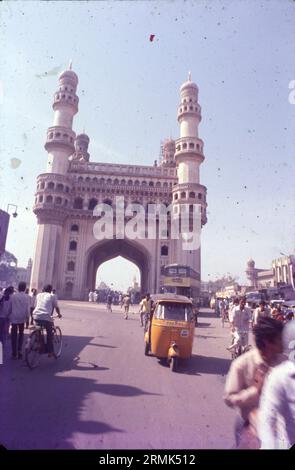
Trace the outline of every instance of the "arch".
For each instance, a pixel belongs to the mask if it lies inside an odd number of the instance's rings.
[[[77,242],[73,240],[71,242],[70,240],[69,246],[69,250],[72,251],[76,251],[77,249]]]
[[[79,226],[77,224],[73,224],[72,226],[71,224],[71,231],[74,232],[79,232]]]
[[[182,194],[179,196],[183,199],[187,198],[186,197],[186,193],[184,191],[180,193]]]
[[[75,198],[73,206],[74,209],[83,209],[83,199],[79,197],[77,198]]]
[[[55,186],[53,182],[49,182],[47,185],[47,188],[50,189],[54,189]]]
[[[50,195],[49,194],[46,198],[46,203],[52,203],[53,201],[53,197]]]
[[[162,245],[161,248],[161,256],[168,256],[168,246],[166,245]]]
[[[191,191],[190,193],[189,191],[189,198],[195,198],[196,194],[195,196],[195,192]]]
[[[98,203],[97,199],[93,198],[89,200],[88,206],[88,210],[92,210],[96,207]]]
[[[55,204],[60,205],[62,204],[62,198],[60,197],[56,197],[55,200]]]
[[[84,259],[84,290],[95,288],[95,280],[97,271],[100,265],[118,256],[121,256],[129,261],[133,262],[139,269],[141,274],[141,286],[142,294],[151,290],[148,276],[151,264],[150,255],[144,246],[141,245],[133,240],[123,239],[114,239],[112,240],[102,240],[90,247]]]

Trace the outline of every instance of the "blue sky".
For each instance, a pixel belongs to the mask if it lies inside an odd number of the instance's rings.
[[[19,217],[11,220],[7,249],[15,254],[22,266],[33,255],[37,225],[32,209],[37,174],[45,172],[47,155],[44,146],[46,130],[53,122],[52,97],[57,87],[59,72],[66,68],[70,58],[78,78],[79,111],[74,120],[74,130],[79,133],[84,129],[89,136],[91,160],[128,163],[151,164],[159,156],[160,141],[167,137],[179,138],[176,112],[179,101],[179,88],[191,70],[193,79],[198,85],[203,118],[198,133],[204,141],[205,160],[201,168],[201,182],[208,187],[208,223],[202,234],[202,278],[207,280],[228,272],[243,279],[247,258],[254,257],[258,267],[270,268],[271,260],[283,253],[294,252],[295,105],[288,103],[288,83],[295,78],[294,56],[295,36],[295,1],[166,1],[156,2],[2,2],[0,6],[2,54],[0,60],[2,98],[0,124],[1,133],[0,152],[0,207],[6,209],[8,203],[18,204]],[[16,170],[11,167],[11,158],[21,159],[21,164]],[[149,41],[150,33],[155,35],[154,42]],[[131,269],[131,280],[135,269]]]

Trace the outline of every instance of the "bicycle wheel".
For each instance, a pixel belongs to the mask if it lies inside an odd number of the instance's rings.
[[[62,347],[62,334],[61,330],[57,325],[55,328],[54,326],[53,345],[53,353],[55,358],[57,358],[61,355]]]
[[[40,332],[38,331],[33,331],[30,335],[27,341],[27,343],[25,349],[25,360],[29,368],[32,369],[36,368],[39,365],[41,353],[40,352],[41,343],[40,342]]]

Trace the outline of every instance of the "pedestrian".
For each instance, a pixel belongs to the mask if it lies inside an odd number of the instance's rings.
[[[256,347],[235,359],[232,363],[226,379],[224,398],[225,403],[230,407],[238,409],[240,414],[235,423],[235,432],[236,446],[239,448],[247,447],[248,443],[243,441],[243,436],[252,436],[254,445],[259,447],[256,431],[256,415],[259,404],[261,392],[265,377],[271,368],[279,364],[285,360],[285,356],[282,355],[282,338],[283,324],[274,319],[267,317],[261,317],[253,329]]]
[[[145,297],[142,301],[141,318],[140,316],[141,322],[141,326],[143,326],[146,332],[147,328],[148,322],[150,318],[152,307],[152,300],[149,293],[147,293]]]
[[[258,320],[261,316],[270,316],[270,312],[266,305],[265,301],[261,300],[259,303],[259,306],[254,310],[253,315],[252,322],[252,326],[254,326],[257,324]]]
[[[11,296],[14,292],[14,288],[11,286],[7,288],[6,288],[0,300],[0,342],[2,343],[4,351],[8,339],[9,331],[9,317],[11,313]]]
[[[93,292],[91,289],[88,294],[88,298],[89,302],[93,302]]]
[[[31,289],[30,300],[30,325],[33,325],[33,312],[36,306],[36,303],[37,289],[33,288]]]
[[[25,322],[29,321],[30,315],[30,300],[29,296],[25,293],[26,289],[26,282],[20,282],[18,286],[18,292],[13,294],[11,297],[11,312],[10,316],[11,328],[12,358],[15,359],[22,359],[22,347],[23,343],[24,331]]]
[[[47,343],[47,347],[48,357],[53,357],[53,322],[52,315],[55,309],[56,310],[58,317],[61,318],[60,310],[58,304],[56,295],[52,293],[52,286],[49,284],[44,287],[44,288],[42,293],[37,294],[36,302],[36,306],[33,313],[33,317],[36,325],[40,326],[45,327],[46,331]]]
[[[112,313],[112,307],[113,297],[110,291],[109,294],[107,296],[107,310]]]
[[[281,364],[273,368],[268,377],[263,388],[258,413],[258,436],[261,442],[261,449],[288,449],[295,445],[295,348],[295,322],[292,321],[284,326],[283,335],[283,345],[285,354],[289,359],[285,361]]]
[[[125,314],[124,318],[127,319],[128,319],[128,316],[130,304],[130,295],[128,294],[126,294],[123,299],[124,313]]]

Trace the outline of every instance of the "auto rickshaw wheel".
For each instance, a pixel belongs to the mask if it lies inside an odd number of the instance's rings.
[[[149,342],[145,342],[145,346],[144,351],[145,356],[148,356],[148,354],[149,356],[150,346]]]
[[[174,357],[171,357],[170,365],[171,369],[172,372],[176,372],[177,371],[178,363],[178,357],[176,356],[172,356]]]

